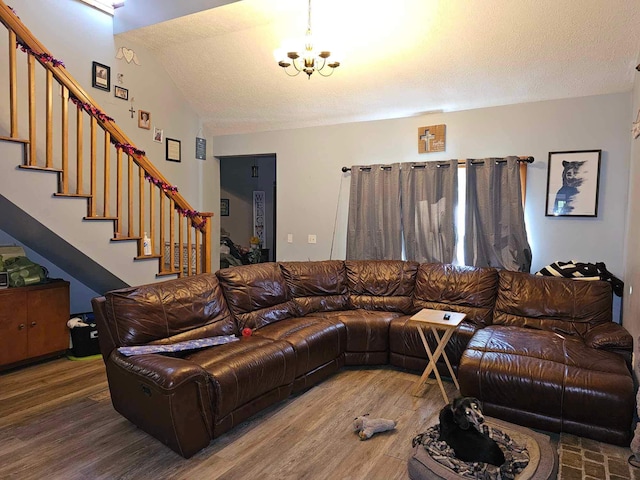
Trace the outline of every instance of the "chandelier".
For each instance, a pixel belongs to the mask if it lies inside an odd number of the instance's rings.
[[[286,47],[282,47],[275,51],[274,55],[279,66],[283,68],[286,74],[290,76],[296,76],[302,72],[306,73],[309,79],[314,72],[318,72],[321,76],[328,77],[333,73],[334,69],[340,66],[340,62],[336,61],[329,63],[328,58],[332,55],[330,51],[318,50],[314,48],[311,27],[311,0],[308,1],[308,24],[305,37],[301,43],[305,43],[299,51],[292,51]],[[291,70],[287,67],[293,67]]]

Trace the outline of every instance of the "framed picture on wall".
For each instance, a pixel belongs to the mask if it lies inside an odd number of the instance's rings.
[[[92,64],[92,85],[94,88],[101,89],[106,91],[110,91],[110,67],[100,63],[94,61]]]
[[[181,162],[181,141],[176,139],[166,138],[166,160],[171,161],[177,162]]]
[[[601,150],[584,150],[584,151],[549,152],[545,216],[553,216],[597,217]]]
[[[138,127],[144,129],[150,130],[151,126],[151,119],[150,121],[151,116],[150,112],[141,110],[139,110],[138,113]]]
[[[229,199],[223,198],[221,198],[220,215],[223,216],[229,216]]]
[[[121,87],[120,87],[116,85],[114,88],[114,96],[123,100],[128,100],[128,89]]]

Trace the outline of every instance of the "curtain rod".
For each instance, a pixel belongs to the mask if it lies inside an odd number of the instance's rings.
[[[534,157],[530,156],[521,156],[517,158],[519,162],[528,163],[534,163]],[[477,161],[472,160],[471,164],[483,164],[484,162],[483,160]],[[346,172],[351,171],[351,167],[342,167],[342,172]],[[466,160],[459,160],[457,165],[466,165]],[[505,163],[507,160],[498,160],[497,164],[498,163]],[[359,167],[362,169],[369,169],[372,167]],[[447,164],[442,164],[448,166],[448,162]]]

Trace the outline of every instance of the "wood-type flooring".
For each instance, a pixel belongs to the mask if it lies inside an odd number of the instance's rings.
[[[307,391],[269,408],[236,427],[187,461],[116,413],[111,404],[102,359],[74,361],[64,358],[0,374],[0,479],[36,480],[153,479],[241,479],[276,480],[293,479],[384,480],[407,479],[407,460],[411,452],[411,438],[438,422],[438,413],[444,402],[436,384],[427,386],[423,397],[412,396],[411,391],[419,376],[389,366],[377,368],[349,367]],[[372,417],[390,418],[398,422],[394,431],[379,434],[362,442],[351,429],[355,416],[368,413]],[[629,450],[589,441],[604,451],[604,462],[615,460],[623,464]],[[567,469],[562,471],[562,479],[591,478],[584,473],[575,475]],[[454,384],[445,381],[445,387],[450,398],[456,394]],[[638,478],[634,471],[617,478]]]
[[[0,478],[31,479],[258,479],[371,479],[390,480],[407,478],[406,466],[413,436],[435,423],[443,400],[437,385],[427,387],[424,397],[413,397],[410,392],[419,376],[389,367],[373,368],[347,368],[307,391],[269,408],[228,432],[187,461],[116,413],[111,404],[102,360],[72,361],[64,358],[0,374]],[[396,431],[379,434],[363,442],[352,429],[353,418],[366,412],[372,416],[397,420]],[[452,383],[444,383],[453,396],[456,390]]]

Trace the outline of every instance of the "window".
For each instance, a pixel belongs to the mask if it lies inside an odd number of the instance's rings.
[[[124,5],[125,1],[123,0],[118,1],[110,0],[79,0],[93,7],[103,11],[113,16],[115,8],[117,8]]]
[[[466,188],[466,169],[464,165],[460,165],[458,168],[458,199],[457,210],[455,215],[456,221],[455,228],[456,226],[456,253],[454,261],[454,265],[464,265],[464,245],[465,223],[465,210]]]

